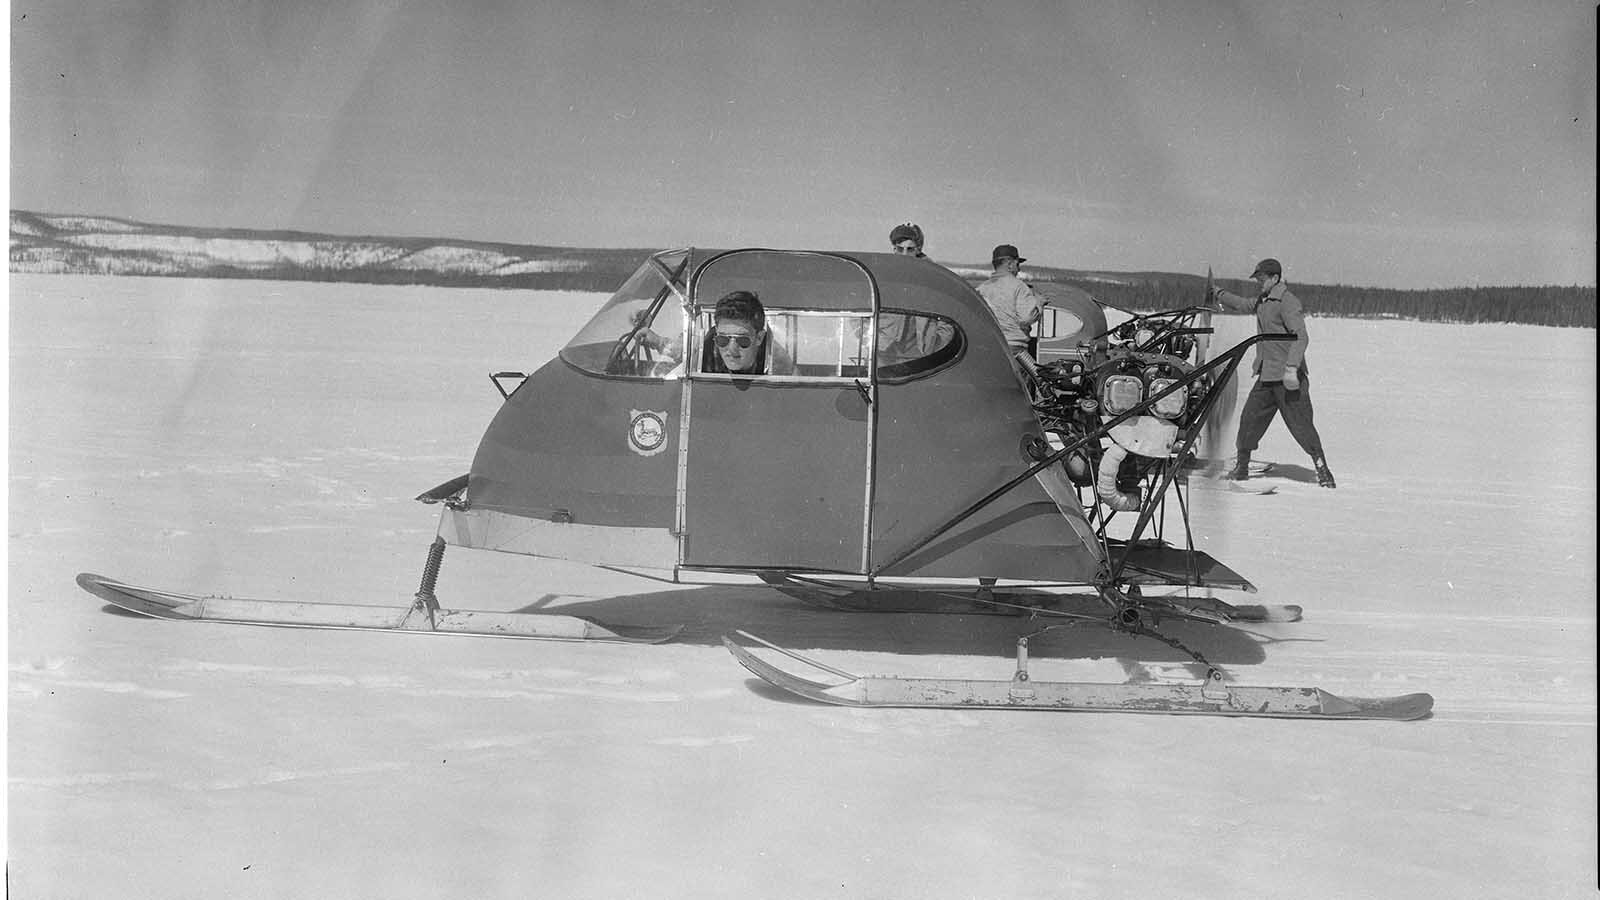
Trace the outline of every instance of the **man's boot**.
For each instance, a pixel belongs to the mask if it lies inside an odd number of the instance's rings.
[[[1236,481],[1247,480],[1250,476],[1249,470],[1251,451],[1239,451],[1234,466],[1223,476],[1225,480]]]
[[[1337,487],[1334,476],[1323,457],[1314,457],[1313,462],[1317,478],[1317,482],[1320,487],[1328,488],[1332,489]]]

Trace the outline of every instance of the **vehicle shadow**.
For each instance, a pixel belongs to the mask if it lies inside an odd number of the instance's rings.
[[[550,606],[541,601],[524,607],[517,612],[575,615],[615,624],[659,625],[676,624],[684,627],[673,643],[720,647],[723,636],[742,630],[789,649],[866,651],[913,655],[949,655],[1014,658],[1018,637],[1029,636],[1029,656],[1064,659],[1130,659],[1156,663],[1188,663],[1194,660],[1181,650],[1154,638],[1114,630],[1102,622],[1019,615],[848,612],[816,608],[762,587],[721,585],[614,596]],[[1216,665],[1253,665],[1265,660],[1265,646],[1274,641],[1241,628],[1168,618],[1159,623],[1158,632],[1185,645]]]

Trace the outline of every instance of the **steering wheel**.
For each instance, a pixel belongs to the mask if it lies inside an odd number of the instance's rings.
[[[643,336],[667,297],[673,292],[675,283],[689,263],[692,254],[686,254],[667,278],[667,283],[662,286],[647,307],[634,313],[639,317],[637,323],[620,337],[613,347],[604,370],[606,374],[636,375],[655,367],[655,353],[644,341]]]
[[[648,326],[643,323],[622,334],[612,349],[604,370],[606,374],[638,374],[643,367],[639,363],[654,364],[654,351],[643,339],[642,334],[648,330]],[[637,351],[638,359],[634,358]]]

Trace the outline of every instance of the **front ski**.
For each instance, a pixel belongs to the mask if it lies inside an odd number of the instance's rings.
[[[1346,698],[1315,688],[1241,686],[1224,684],[1217,672],[1200,684],[1143,682],[1114,684],[1033,681],[1027,676],[1025,652],[1019,650],[1017,674],[1009,681],[944,678],[913,678],[893,676],[859,676],[825,665],[739,630],[738,635],[842,680],[833,684],[810,680],[781,669],[725,636],[722,641],[744,667],[768,683],[814,701],[856,707],[986,708],[1287,718],[1416,720],[1430,714],[1434,699],[1426,692],[1381,698]]]
[[[83,572],[76,579],[79,585],[96,596],[120,608],[149,617],[181,621],[207,621],[237,624],[324,629],[389,631],[555,640],[660,643],[674,638],[682,626],[651,626],[606,624],[575,616],[430,608],[421,602],[408,607],[265,600],[193,595],[126,584],[103,576]]]

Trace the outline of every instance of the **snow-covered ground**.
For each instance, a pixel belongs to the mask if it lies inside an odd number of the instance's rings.
[[[1037,713],[842,709],[794,701],[757,686],[716,641],[739,627],[860,672],[1008,674],[1017,621],[810,612],[758,586],[675,586],[570,564],[452,549],[438,588],[447,605],[496,609],[563,606],[619,621],[686,624],[682,639],[659,647],[586,645],[165,623],[113,613],[72,583],[79,570],[178,589],[277,598],[404,604],[415,589],[436,515],[411,497],[464,471],[500,399],[486,374],[545,361],[604,299],[600,295],[110,277],[12,275],[10,316],[9,888],[15,898],[192,897],[852,897],[1593,897],[1596,892],[1596,353],[1594,331],[1313,319],[1310,357],[1318,421],[1341,488],[1321,491],[1280,422],[1257,456],[1290,466],[1277,495],[1195,494],[1205,548],[1260,585],[1260,601],[1305,605],[1301,624],[1174,630],[1245,684],[1311,684],[1352,695],[1431,691],[1436,715],[1421,722],[1321,722]],[[1169,649],[1088,631],[1034,643],[1036,678],[1115,673],[1122,658],[1177,665]],[[1220,327],[1242,337],[1249,321],[1228,317]]]

